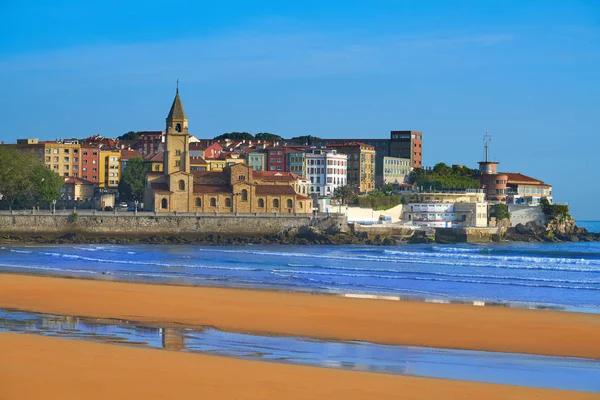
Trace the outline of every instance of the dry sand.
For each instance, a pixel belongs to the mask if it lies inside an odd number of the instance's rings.
[[[600,316],[588,314],[443,304],[341,298],[332,296],[250,290],[139,284],[5,274],[0,274],[0,307],[70,315],[128,319],[146,322],[169,322],[198,325],[210,325],[222,330],[304,336],[327,339],[360,340],[382,343],[434,347],[600,358]]]
[[[599,399],[597,394],[520,387],[378,374],[240,360],[204,355],[134,348],[80,341],[7,333],[0,333],[0,400],[21,399],[88,399],[270,399],[489,399]]]

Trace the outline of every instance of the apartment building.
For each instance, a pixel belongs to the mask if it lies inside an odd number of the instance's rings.
[[[390,148],[389,156],[401,158],[407,158],[411,160],[411,167],[416,168],[422,168],[422,133],[415,131],[391,131]]]
[[[78,141],[67,141],[69,142],[57,141],[53,142],[49,141],[40,143],[44,145],[44,162],[47,167],[62,176],[67,177],[69,176],[80,177],[80,153],[81,147]]]
[[[109,189],[117,189],[120,178],[120,151],[117,149],[110,149],[106,150],[100,150],[100,163],[99,184],[100,188]]]
[[[374,147],[363,143],[355,142],[351,142],[343,144],[334,144],[327,147],[337,150],[338,153],[347,155],[347,184],[353,186],[359,193],[366,193],[375,190],[375,156],[376,152]]]
[[[405,183],[408,176],[412,170],[410,158],[402,158],[376,155],[376,162],[375,174],[376,180],[376,186],[380,187],[386,184],[400,184]]]
[[[83,145],[81,149],[81,172],[80,177],[85,180],[96,184],[100,184],[100,147],[96,145],[92,146]]]
[[[339,154],[337,150],[333,149],[310,149],[305,153],[306,167],[306,176],[310,183],[310,194],[316,194],[322,197],[329,197],[333,195],[334,189],[347,183],[347,175],[348,157],[344,154]]]

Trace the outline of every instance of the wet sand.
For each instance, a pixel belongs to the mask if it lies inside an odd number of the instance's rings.
[[[7,333],[0,333],[0,352],[2,359],[0,366],[0,396],[3,400],[20,399],[170,399],[206,398],[233,399],[404,399],[439,399],[443,398],[462,399],[598,399],[598,394],[540,389],[445,380],[410,377],[268,363],[194,354],[135,348],[71,340]]]
[[[332,296],[250,290],[141,284],[6,274],[0,274],[0,307],[59,314],[95,317],[120,318],[139,321],[214,326],[220,330],[302,336],[341,340],[360,340],[391,344],[594,358],[600,358],[600,315],[462,305],[343,298]]]

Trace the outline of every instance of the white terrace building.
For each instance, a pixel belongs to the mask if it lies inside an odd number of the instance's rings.
[[[306,175],[311,183],[310,194],[316,194],[321,197],[328,197],[332,196],[335,189],[347,183],[347,169],[348,159],[346,154],[338,154],[337,150],[333,149],[309,149],[306,153]]]

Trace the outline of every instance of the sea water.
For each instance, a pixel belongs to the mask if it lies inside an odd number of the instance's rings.
[[[439,301],[474,301],[484,303],[507,303],[528,306],[554,307],[587,312],[600,312],[600,242],[588,243],[497,243],[486,245],[402,245],[385,247],[369,246],[292,246],[270,245],[223,246],[172,245],[71,245],[5,246],[0,248],[0,271],[153,282],[173,282],[194,285],[226,286],[314,292],[391,295]]]

